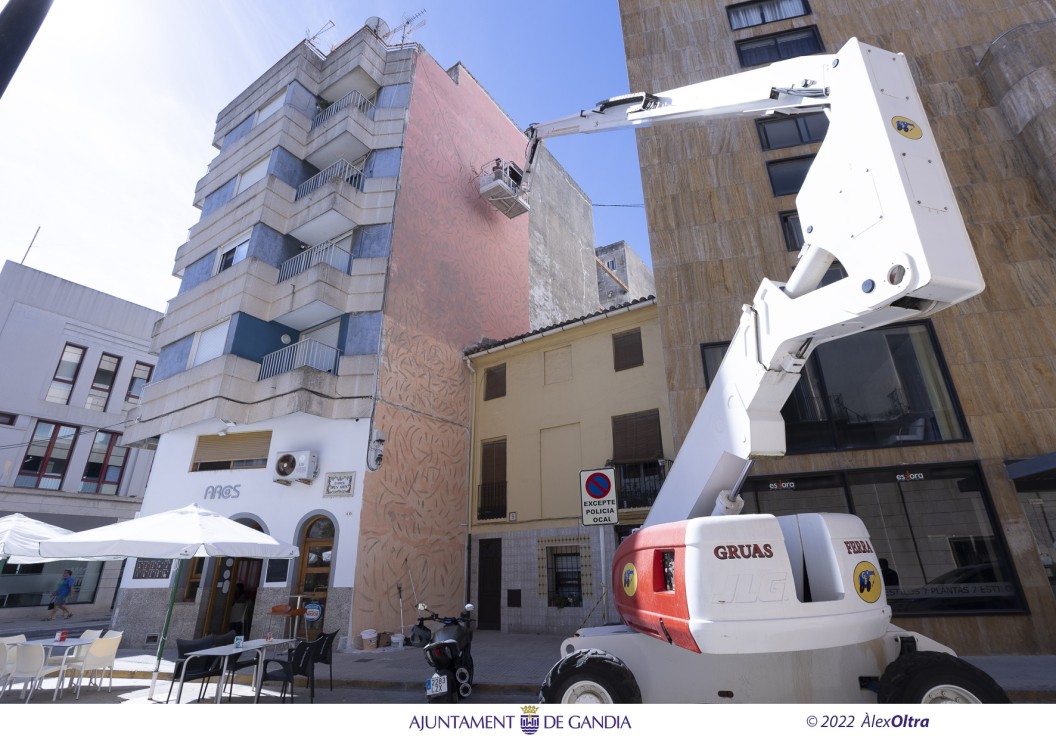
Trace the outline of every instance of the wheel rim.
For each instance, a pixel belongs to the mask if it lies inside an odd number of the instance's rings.
[[[614,702],[607,688],[593,680],[581,680],[572,684],[565,692],[561,700],[561,704],[613,704]]]
[[[926,704],[981,704],[982,702],[978,697],[968,690],[955,685],[946,684],[936,686],[928,690],[921,699],[921,703]]]

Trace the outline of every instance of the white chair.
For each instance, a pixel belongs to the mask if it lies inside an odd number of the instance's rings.
[[[60,655],[52,655],[48,660],[48,665],[58,665],[60,669],[53,700],[59,697],[66,681],[67,672],[71,673],[68,684],[72,686],[73,681],[72,673],[85,658],[90,647],[90,643],[78,645],[78,646]],[[82,633],[78,638],[83,640],[94,641],[101,636],[103,630],[93,629]]]
[[[0,697],[1,699],[6,689],[8,680],[10,676],[7,669],[8,662],[7,647],[3,645],[0,645]]]
[[[0,668],[0,697],[2,697],[7,688],[9,678],[15,667],[17,656],[17,643],[26,641],[26,635],[19,634],[5,637],[0,637],[0,650],[3,650],[4,663]]]
[[[108,692],[112,690],[113,673],[117,651],[121,640],[120,631],[117,636],[104,636],[92,642],[84,659],[75,666],[81,671],[79,672],[76,698],[79,699],[80,690],[85,672],[93,673],[99,670],[100,674],[96,689],[101,689],[101,681],[105,672],[109,669],[109,679]]]
[[[116,638],[120,639],[123,635],[123,631],[108,630],[101,638]]]
[[[21,644],[16,646],[18,653],[14,670],[10,675],[7,685],[8,691],[16,680],[23,680],[22,695],[27,704],[45,676],[59,672],[60,666],[48,664],[44,646],[40,644]]]

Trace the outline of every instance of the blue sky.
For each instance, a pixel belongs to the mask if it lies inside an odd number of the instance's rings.
[[[505,2],[501,0],[414,0],[422,4],[304,0],[57,0],[0,102],[0,259],[20,262],[39,225],[40,232],[24,264],[162,311],[179,286],[171,274],[174,254],[199,216],[191,204],[195,185],[216,153],[211,144],[217,112],[301,40],[334,21],[335,27],[321,35],[317,43],[326,51],[358,30],[369,16],[380,16],[393,27],[424,8],[424,24],[410,35],[445,68],[460,60],[522,129],[531,123],[564,116],[608,97],[629,92],[617,0]],[[640,205],[643,200],[633,131],[553,139],[547,145],[597,205]],[[642,207],[594,207],[597,246],[624,239],[649,263],[647,231]]]

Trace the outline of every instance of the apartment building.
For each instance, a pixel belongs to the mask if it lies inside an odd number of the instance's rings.
[[[17,513],[76,532],[132,518],[139,511],[153,456],[151,450],[128,448],[123,437],[154,369],[155,357],[149,353],[151,333],[160,313],[10,261],[0,271],[0,421],[0,516]],[[79,614],[111,611],[122,563],[75,561],[17,564],[8,561],[0,571],[0,620],[24,619],[44,610],[66,567],[73,569],[76,589],[71,610]]]
[[[894,325],[818,348],[783,411],[787,426],[788,456],[756,463],[744,490],[749,511],[850,511],[864,518],[878,554],[889,566],[887,593],[897,623],[947,643],[963,654],[1056,652],[1053,519],[1056,514],[1056,334],[1054,324],[1056,228],[1053,188],[1056,26],[1049,3],[948,1],[753,0],[749,2],[620,0],[631,88],[657,92],[804,54],[834,53],[850,38],[907,55],[987,282],[984,294],[928,320]],[[804,242],[795,197],[828,126],[824,114],[644,129],[637,134],[651,238],[675,445],[680,446],[741,313],[763,276],[785,280]]]
[[[573,631],[583,625],[598,625],[615,619],[608,592],[612,557],[619,540],[641,524],[660,487],[673,452],[656,299],[650,296],[499,341],[487,341],[466,350],[473,369],[473,450],[470,515],[470,598],[476,603],[480,627],[513,632]],[[600,526],[584,505],[583,477],[606,469],[611,472],[610,491],[616,496],[615,513]]]
[[[301,42],[218,114],[214,143],[218,151],[193,195],[202,217],[177,252],[174,271],[183,281],[153,336],[158,368],[143,397],[140,420],[126,435],[137,446],[156,447],[156,462],[143,503],[147,513],[196,502],[301,547],[295,561],[200,560],[177,582],[176,637],[228,630],[238,617],[252,636],[283,624],[268,615],[276,605],[312,606],[308,631],[395,631],[414,616],[412,593],[439,610],[459,610],[465,601],[467,498],[472,378],[462,350],[487,335],[511,335],[598,308],[590,202],[548,153],[538,170],[548,192],[533,202],[533,221],[508,219],[479,197],[477,174],[498,155],[510,161],[524,156],[524,135],[461,64],[444,70],[420,44],[388,45],[366,26],[327,54]],[[127,571],[116,623],[133,641],[150,636],[148,611],[162,609],[172,566]],[[231,608],[239,585],[254,601],[247,614]]]

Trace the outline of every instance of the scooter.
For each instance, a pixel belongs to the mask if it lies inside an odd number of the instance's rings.
[[[430,642],[424,646],[425,661],[436,671],[426,682],[426,694],[428,702],[456,702],[469,697],[472,691],[474,668],[471,652],[471,644],[475,623],[470,616],[475,607],[469,603],[458,617],[442,617],[428,609],[426,604],[419,603],[417,608],[421,612],[430,614],[419,616],[418,627],[424,627],[425,621],[435,621],[442,625],[431,631]]]

